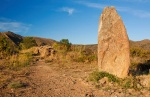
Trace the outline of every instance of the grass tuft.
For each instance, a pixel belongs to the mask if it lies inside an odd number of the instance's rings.
[[[13,89],[21,88],[26,86],[26,84],[19,82],[13,82],[9,84],[8,83],[8,88],[15,88]]]

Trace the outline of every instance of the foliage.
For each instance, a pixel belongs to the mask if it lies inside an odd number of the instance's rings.
[[[150,52],[139,47],[133,47],[131,48],[130,49],[130,53],[132,57],[146,57],[149,53],[150,55]]]
[[[37,46],[36,41],[32,38],[34,37],[24,37],[21,43],[20,44],[20,48],[23,49],[28,49],[34,46]]]
[[[9,55],[13,55],[11,54],[18,52],[17,46],[16,48],[10,41],[8,41],[4,36],[0,36],[0,48],[1,56],[4,57]]]
[[[100,79],[103,79],[101,78],[107,77],[109,82],[117,83],[117,86],[120,86],[122,88],[127,89],[131,88],[137,90],[139,90],[143,88],[144,87],[140,84],[140,80],[138,78],[134,77],[127,78],[123,79],[121,79],[113,75],[106,72],[103,72],[95,71],[91,73],[88,78],[90,81],[96,82],[96,84],[97,86],[95,87],[100,88],[101,87],[99,83],[98,83]]]
[[[25,87],[25,84],[20,82],[13,82],[9,84],[8,83],[8,88],[14,88],[15,89]]]
[[[97,82],[101,79],[105,77],[107,77],[110,82],[115,82],[119,83],[120,80],[118,80],[120,79],[115,76],[106,72],[103,72],[95,71],[93,72],[89,75],[89,80],[92,81]]]
[[[71,45],[72,45],[69,41],[68,39],[62,39],[62,41],[61,39],[59,43],[54,43],[53,46],[56,50],[62,52],[66,52],[71,50]]]
[[[144,87],[140,84],[140,80],[139,79],[135,77],[130,77],[132,78],[127,78],[123,80],[122,79],[122,83],[121,86],[126,89],[132,88],[136,90],[139,90],[143,88]]]

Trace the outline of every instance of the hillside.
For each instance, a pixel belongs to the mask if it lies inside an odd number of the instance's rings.
[[[56,42],[57,41],[50,39],[37,37],[33,37],[35,40],[38,46],[49,45],[54,45],[52,44]]]
[[[6,37],[7,40],[8,38],[9,42],[10,40],[12,44],[18,46],[23,39],[25,37],[22,36],[9,31],[10,32],[2,32],[1,31],[0,36]],[[150,50],[150,40],[149,39],[145,39],[145,40],[138,41],[134,41],[130,40],[130,47],[140,47],[146,50]],[[33,37],[33,38],[36,42],[38,46],[49,45],[51,45],[52,47],[53,43],[58,42],[52,39],[43,38],[39,37]],[[89,45],[73,45],[74,48],[75,46],[78,47],[84,48],[85,50],[88,49],[93,50],[91,51],[97,52],[97,44],[93,44]]]
[[[19,35],[9,31],[7,32],[0,32],[0,38],[1,36],[4,37],[10,42],[14,45],[16,46],[20,46],[18,45],[22,42],[23,38],[26,38],[23,36]],[[57,41],[50,39],[43,38],[37,37],[33,37],[33,38],[36,42],[38,46],[47,45],[54,45],[52,44],[56,42]]]
[[[138,41],[134,41],[130,40],[130,47],[139,47],[146,50],[150,50],[150,40],[148,39],[143,39],[145,40]],[[97,44],[93,44],[91,45],[75,45],[78,46],[84,47],[85,46],[85,49],[89,49],[93,51],[93,52],[97,52]]]
[[[136,47],[134,46],[139,47],[140,47],[147,50],[150,50],[150,40],[148,39],[144,39],[146,40],[136,41],[132,41],[131,39],[130,44],[131,47]]]
[[[20,43],[23,39],[24,38],[20,35],[16,34],[12,32],[4,32],[3,35],[4,35],[10,39],[14,44],[19,45]]]

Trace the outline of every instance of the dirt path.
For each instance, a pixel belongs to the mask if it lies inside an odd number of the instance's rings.
[[[44,62],[40,61],[36,66],[32,67],[32,73],[29,77],[30,80],[32,84],[32,88],[29,89],[22,94],[22,97],[106,97],[106,94],[104,92],[94,93],[94,90],[91,88],[80,79],[70,76],[69,76],[67,71],[63,71],[60,69],[59,71],[58,67],[54,66],[49,66]]]
[[[43,61],[38,61],[38,62],[31,66],[29,70],[30,70],[30,74],[27,76],[22,76],[18,78],[18,77],[15,79],[13,80],[20,81],[28,84],[27,85],[26,87],[25,87],[14,89],[9,88],[1,92],[4,94],[1,96],[0,94],[0,97],[137,97],[149,97],[149,91],[142,90],[144,92],[134,91],[130,89],[129,88],[128,92],[124,92],[124,90],[118,88],[114,89],[106,89],[95,88],[95,85],[92,85],[92,83],[86,82],[86,80],[89,74],[90,73],[94,70],[96,66],[93,66],[93,64],[87,64],[89,65],[74,63],[68,63],[64,62],[64,64],[62,63],[53,63],[55,62],[50,63],[46,63]]]

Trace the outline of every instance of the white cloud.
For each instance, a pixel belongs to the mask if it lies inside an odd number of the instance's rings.
[[[103,5],[101,4],[95,3],[84,1],[78,1],[77,3],[84,5],[88,7],[100,9],[102,9],[107,5]]]
[[[127,7],[120,7],[116,6],[116,9],[121,12],[125,12],[136,16],[138,17],[145,18],[150,18],[150,12],[143,10],[134,9]]]
[[[117,11],[124,12],[134,15],[138,17],[145,18],[150,18],[150,12],[149,12],[142,10],[134,9],[127,7],[125,7],[115,6],[117,10]],[[80,1],[76,3],[81,4],[83,5],[91,8],[102,9],[107,6],[110,6],[106,4],[104,5],[105,4],[100,4],[86,1]],[[148,2],[148,0],[143,0],[143,2]],[[142,0],[137,0],[139,2],[142,2]],[[126,1],[130,1],[128,0],[123,0]],[[135,0],[133,0],[135,1],[137,1]]]
[[[0,31],[10,31],[18,33],[24,33],[28,32],[28,31],[31,26],[31,24],[26,24],[19,22],[13,21],[9,19],[4,18],[0,18]]]
[[[117,0],[115,1],[119,1],[130,2],[136,2],[143,3],[150,2],[150,0]]]
[[[144,18],[150,18],[150,12],[149,12],[142,10],[134,10],[130,11],[133,12],[131,13],[139,17]]]
[[[62,10],[61,11],[67,12],[70,16],[71,15],[74,13],[75,9],[74,8],[64,7],[60,9]]]

